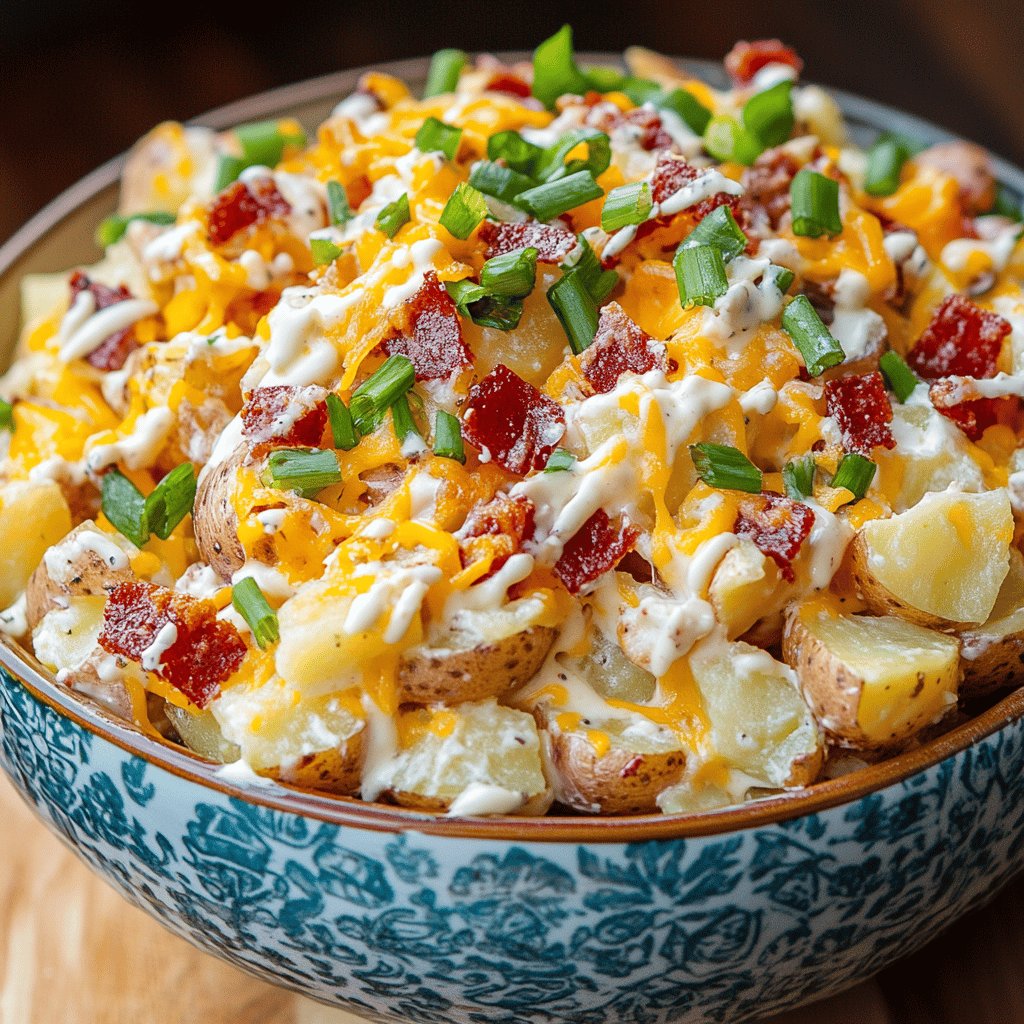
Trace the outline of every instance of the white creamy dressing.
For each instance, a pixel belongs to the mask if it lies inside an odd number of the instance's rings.
[[[231,582],[233,586],[237,585],[246,578],[253,578],[263,593],[268,597],[286,600],[295,594],[295,589],[281,571],[277,568],[255,560],[249,560],[233,574]]]
[[[150,269],[150,277],[160,277],[159,269],[164,265],[175,263],[183,258],[188,243],[202,234],[198,221],[191,219],[169,227],[148,241],[143,249],[142,256],[143,263]]]
[[[141,659],[142,666],[145,670],[158,673],[163,666],[163,658],[178,639],[178,630],[173,622],[168,621],[161,628],[156,635],[151,645],[142,652]]]
[[[29,631],[27,619],[27,596],[24,591],[12,605],[0,612],[0,633],[13,639],[23,638]]]
[[[778,393],[769,379],[766,378],[756,384],[749,390],[739,395],[739,404],[746,415],[753,413],[761,415],[767,415],[774,409],[778,401]]]
[[[175,583],[174,588],[179,592],[198,599],[213,599],[225,585],[213,568],[205,563],[192,563]]]
[[[97,472],[119,463],[131,469],[142,469],[150,467],[154,463],[175,425],[175,414],[167,407],[158,407],[149,410],[139,417],[131,433],[116,442],[95,445],[86,453],[86,464],[91,471]]]
[[[353,123],[364,138],[369,138],[385,131],[388,127],[390,118],[387,112],[381,110],[377,100],[369,93],[355,92],[337,104],[332,112],[332,117],[345,117]]]
[[[887,336],[887,328],[882,317],[867,306],[871,293],[870,285],[866,277],[857,271],[846,268],[840,274],[835,284],[834,297],[835,303],[833,320],[829,327],[829,331],[842,347],[846,363],[853,363],[879,351]]]
[[[705,307],[702,331],[708,336],[730,342],[733,349],[743,346],[761,324],[776,317],[783,311],[784,295],[777,283],[778,273],[772,267],[771,261],[764,257],[749,257],[737,254],[727,265],[728,291],[716,300],[713,307]]]
[[[105,566],[115,571],[127,571],[131,565],[129,555],[112,536],[95,529],[81,529],[47,550],[43,558],[43,563],[50,578],[55,582],[66,582],[71,576],[80,575],[82,568],[82,556],[89,554],[97,556]]]
[[[240,266],[246,271],[248,286],[255,290],[265,290],[275,281],[288,276],[294,269],[294,261],[288,253],[278,253],[269,262],[257,251],[248,248],[242,252],[237,261]]]
[[[160,307],[148,299],[130,298],[97,311],[94,298],[89,292],[83,291],[78,294],[62,321],[57,336],[60,347],[60,358],[65,363],[88,356],[103,344],[110,336],[130,328],[139,321],[158,312]]]
[[[1005,270],[1021,236],[1021,226],[1011,222],[1006,222],[989,225],[984,222],[989,220],[998,221],[1000,218],[978,218],[976,222],[980,235],[984,232],[983,237],[976,239],[956,239],[946,244],[941,253],[940,260],[945,267],[954,272],[963,272],[967,269],[969,261],[977,252],[987,257],[992,269],[998,273]]]
[[[462,817],[510,814],[523,805],[523,794],[496,785],[472,781],[453,801],[447,813],[448,817]]]
[[[368,575],[375,577],[369,589],[352,600],[343,625],[344,632],[350,636],[372,631],[387,616],[383,637],[387,644],[397,644],[406,634],[413,620],[420,612],[423,601],[432,585],[438,582],[443,576],[440,568],[431,564],[412,564],[373,562],[357,567],[354,574],[358,576]]]
[[[365,693],[361,699],[366,719],[363,762],[360,793],[361,799],[374,802],[388,785],[390,772],[398,751],[398,735],[396,722],[393,716],[380,710],[372,698]]]

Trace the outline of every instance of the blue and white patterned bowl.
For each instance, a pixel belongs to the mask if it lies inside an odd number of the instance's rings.
[[[376,1021],[457,1024],[737,1022],[788,1009],[846,987],[925,943],[963,912],[986,902],[1024,863],[1024,691],[925,747],[803,793],[699,817],[484,819],[459,821],[268,786],[243,789],[184,751],[145,737],[59,687],[27,653],[5,643],[0,646],[0,764],[25,799],[59,836],[113,886],[180,936],[258,976]],[[117,163],[104,167],[42,213],[0,250],[0,318],[9,348],[16,323],[16,281],[23,273],[90,259],[90,231],[111,205]],[[216,126],[288,112],[313,122],[355,84],[351,71],[235,105],[205,119]],[[862,100],[840,97],[857,131],[894,127],[933,141],[949,135]],[[388,68],[412,81],[423,77],[422,61]],[[1024,192],[1024,174],[1000,164],[1002,179]]]

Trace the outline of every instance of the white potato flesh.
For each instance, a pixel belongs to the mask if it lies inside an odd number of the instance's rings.
[[[53,609],[42,618],[33,631],[33,648],[38,659],[53,672],[72,671],[80,667],[96,648],[103,623],[103,614],[106,601],[105,596],[69,597],[67,607]]]
[[[71,512],[58,484],[51,481],[20,481],[6,484],[0,491],[0,607],[6,608],[20,595],[48,548],[63,538],[72,529]]]

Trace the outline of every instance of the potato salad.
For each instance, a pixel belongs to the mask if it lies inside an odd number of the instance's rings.
[[[14,365],[0,381],[0,625],[66,686],[163,741],[185,745],[237,784],[283,784],[450,815],[695,813],[806,786],[921,744],[1024,676],[1024,563],[1018,545],[1024,502],[1024,263],[1020,208],[979,146],[883,134],[864,148],[852,143],[835,100],[800,79],[802,60],[778,39],[738,43],[724,60],[732,85],[716,90],[675,61],[634,47],[621,68],[582,65],[565,27],[515,66],[449,49],[434,55],[424,90],[371,71],[315,131],[285,117],[219,131],[165,122],[140,141],[126,161],[118,212],[98,225],[99,263],[23,280],[24,327]]]

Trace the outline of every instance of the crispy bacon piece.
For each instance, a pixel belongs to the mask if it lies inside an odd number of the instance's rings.
[[[642,374],[659,367],[664,369],[667,365],[663,347],[655,344],[652,338],[627,316],[618,303],[610,302],[601,309],[598,327],[594,341],[580,356],[580,370],[596,393],[607,393],[613,390],[622,374],[628,372]]]
[[[122,368],[131,352],[140,347],[136,337],[134,327],[130,327],[110,335],[95,349],[85,357],[86,361],[95,368],[104,372],[118,370]],[[89,292],[93,297],[97,311],[104,309],[133,297],[129,289],[122,285],[115,289],[93,281],[83,271],[76,271],[70,279],[71,297],[72,304],[80,293]]]
[[[455,304],[433,270],[424,274],[424,282],[420,289],[401,309],[400,335],[384,342],[384,347],[388,354],[404,354],[411,360],[414,366],[417,380],[448,379],[453,373],[472,365],[472,353],[463,339],[461,326]]]
[[[772,63],[791,65],[800,74],[803,68],[803,61],[792,48],[784,44],[778,39],[764,39],[751,41],[738,41],[724,59],[725,68],[737,86],[748,85],[760,69]]]
[[[697,168],[678,157],[665,153],[660,156],[652,177],[652,199],[656,204],[660,204],[705,173],[706,169]],[[685,213],[697,223],[719,206],[729,206],[740,227],[745,229],[745,213],[738,197],[722,191],[687,208]]]
[[[841,432],[844,447],[849,451],[869,455],[875,446],[894,449],[896,442],[889,427],[893,414],[880,372],[874,371],[863,375],[849,375],[827,381],[824,388],[828,415],[834,418]]]
[[[327,424],[328,414],[326,403],[327,391],[323,387],[270,386],[256,389],[249,394],[242,410],[243,433],[252,447],[291,445],[303,447],[318,447]]]
[[[498,364],[488,375],[471,387],[463,419],[463,434],[468,441],[510,472],[522,475],[532,470],[541,470],[565,430],[565,417],[562,408],[503,364]]]
[[[484,579],[496,572],[511,556],[521,550],[523,542],[532,536],[534,529],[535,507],[529,498],[499,494],[489,501],[475,507],[470,513],[461,531],[460,556],[463,567],[488,555],[493,555],[490,569]]]
[[[487,259],[526,247],[537,247],[539,262],[557,263],[564,259],[578,244],[576,236],[566,228],[531,221],[524,223],[506,223],[484,222],[477,236],[488,245],[485,255]]]
[[[737,536],[751,540],[762,553],[776,563],[784,579],[793,583],[795,576],[792,567],[792,562],[811,530],[814,522],[814,513],[808,506],[777,494],[767,492],[744,502],[737,516],[732,532]]]
[[[98,642],[108,652],[141,663],[152,648],[159,663],[153,672],[183,694],[199,708],[206,707],[226,680],[240,667],[248,647],[233,625],[216,618],[217,608],[213,602],[195,598],[147,582],[138,581],[121,584],[111,591],[105,608],[103,629]]]
[[[229,241],[239,232],[252,226],[274,218],[285,217],[291,210],[291,206],[278,190],[273,179],[269,177],[261,177],[247,183],[236,181],[219,194],[208,210],[208,238],[213,245],[222,245]]]
[[[790,210],[790,188],[793,179],[800,169],[799,165],[789,153],[778,148],[768,150],[757,157],[753,165],[743,172],[742,181],[745,191],[739,202],[741,207],[755,224],[764,217],[773,229],[777,229],[782,217]]]
[[[531,87],[525,80],[509,71],[505,70],[493,73],[486,86],[487,91],[498,92],[523,98],[531,97]]]
[[[577,594],[588,584],[616,566],[633,547],[641,532],[624,519],[614,524],[604,509],[598,509],[570,539],[565,545],[561,556],[552,570],[571,593]]]
[[[644,107],[638,107],[624,112],[612,107],[613,105],[600,102],[602,98],[597,94],[598,104],[586,118],[586,125],[609,134],[618,129],[626,129],[635,135],[638,146],[647,151],[672,149],[674,143],[672,137],[664,128],[661,119],[655,111]]]

